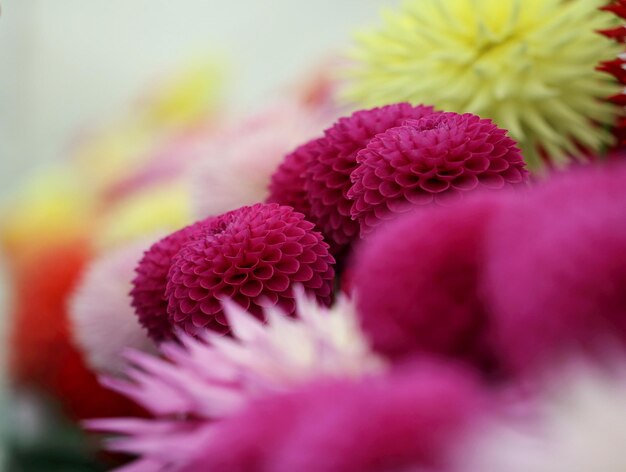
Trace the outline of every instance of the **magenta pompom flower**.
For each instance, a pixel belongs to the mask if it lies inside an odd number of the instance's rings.
[[[310,151],[313,157],[306,173],[306,190],[311,209],[311,219],[323,233],[334,252],[339,252],[358,236],[359,228],[357,222],[352,220],[351,213],[352,202],[348,198],[348,192],[351,186],[350,175],[357,166],[357,153],[365,148],[374,137],[390,128],[402,125],[408,119],[418,119],[433,114],[433,107],[421,106],[413,106],[407,103],[401,103],[356,112],[350,116],[339,119],[334,125],[325,131],[324,139],[317,141],[317,148]]]
[[[203,228],[201,236],[183,247],[174,259],[169,272],[166,292],[170,321],[193,335],[206,328],[222,332],[228,332],[227,322],[222,309],[222,300],[231,299],[250,312],[260,316],[262,307],[277,305],[287,314],[293,314],[295,309],[293,286],[300,285],[324,304],[330,304],[334,274],[334,260],[320,234],[313,230],[314,225],[304,219],[304,215],[295,211],[290,207],[273,204],[258,204],[237,209],[215,218]]]
[[[404,215],[382,227],[362,244],[355,254],[352,270],[353,284],[361,325],[376,350],[394,359],[408,357],[422,352],[482,362],[485,350],[481,342],[486,323],[485,310],[478,289],[481,283],[480,275],[485,253],[484,238],[490,221],[500,205],[501,199],[478,198],[445,208],[434,207]]]
[[[317,138],[306,143],[300,146],[286,156],[284,160],[272,176],[269,190],[270,194],[267,201],[293,207],[295,211],[302,213],[307,217],[310,217],[310,207],[304,187],[305,183],[305,176],[308,166],[316,157],[316,153],[320,145],[319,141],[324,138]]]
[[[522,156],[514,141],[491,121],[472,114],[460,114],[447,112],[429,116],[416,120],[406,120],[401,126],[390,129],[372,139],[366,147],[357,154],[356,159],[359,165],[350,176],[353,184],[347,196],[353,201],[351,212],[352,218],[359,221],[362,236],[370,232],[383,221],[389,219],[414,207],[433,203],[440,204],[460,199],[464,193],[477,189],[498,189],[527,184],[528,176]]]
[[[602,351],[612,341],[626,343],[626,214],[626,168],[623,164],[596,168],[588,166],[566,174],[554,176],[493,220],[489,238],[490,256],[484,268],[485,279],[483,291],[491,307],[491,339],[501,359],[514,372],[542,369],[576,349],[583,349],[588,352]]]
[[[167,284],[167,276],[173,259],[184,245],[198,235],[200,230],[211,218],[193,224],[171,234],[155,243],[146,251],[135,269],[136,275],[133,281],[133,286],[131,293],[132,304],[141,324],[146,328],[150,337],[158,342],[172,337],[172,327],[167,314],[167,299],[165,295]]]

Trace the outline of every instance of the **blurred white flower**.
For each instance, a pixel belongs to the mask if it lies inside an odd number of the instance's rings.
[[[98,372],[121,373],[126,364],[121,354],[125,347],[150,352],[155,352],[154,346],[139,323],[130,302],[131,282],[134,276],[134,269],[148,243],[143,240],[114,250],[105,252],[88,267],[69,301],[69,311],[72,335],[75,341],[84,354],[88,365]]]
[[[462,454],[463,465],[458,470],[469,472],[626,472],[626,449],[623,444],[626,437],[626,370],[593,367],[588,364],[580,363],[566,370],[566,375],[553,375],[554,387],[530,404],[531,414],[523,420],[502,421],[485,430],[476,441],[471,442],[465,452],[470,451],[469,458]]]

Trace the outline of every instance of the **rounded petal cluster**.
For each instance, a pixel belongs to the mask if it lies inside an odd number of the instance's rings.
[[[608,3],[601,0],[523,0],[484,1],[468,0],[408,0],[400,9],[385,16],[385,26],[361,36],[353,55],[355,61],[346,93],[350,99],[364,107],[403,101],[432,104],[440,109],[462,113],[468,112],[492,119],[500,126],[507,129],[520,144],[528,164],[534,168],[540,167],[544,155],[557,164],[567,163],[569,155],[580,156],[577,144],[597,153],[611,140],[609,130],[596,124],[612,125],[619,109],[604,99],[618,92],[619,86],[611,77],[596,69],[597,61],[613,59],[620,51],[620,46],[596,32],[618,25],[612,14],[598,10]]]
[[[269,190],[270,194],[266,202],[276,203],[293,207],[295,211],[302,213],[306,216],[310,215],[310,207],[304,187],[306,170],[310,162],[316,159],[316,153],[320,145],[320,141],[324,138],[317,138],[306,143],[300,146],[286,156],[283,162],[272,176]]]
[[[499,189],[515,186],[525,186],[529,177],[522,156],[514,141],[491,121],[471,114],[459,114],[447,112],[429,116],[416,120],[407,120],[401,126],[390,129],[376,136],[356,157],[358,166],[351,175],[353,185],[347,195],[353,201],[351,217],[359,222],[362,236],[370,232],[383,221],[393,218],[396,214],[409,211],[412,207],[434,203],[440,204],[459,199],[466,192],[477,189]]]
[[[314,225],[304,219],[304,215],[295,211],[290,207],[273,204],[257,204],[238,209],[215,218],[202,230],[201,236],[183,247],[174,259],[168,275],[166,294],[170,321],[191,334],[195,334],[200,330],[206,328],[221,332],[228,332],[228,325],[223,310],[222,301],[231,299],[245,309],[258,316],[262,316],[262,307],[276,305],[288,314],[293,314],[295,309],[293,286],[299,285],[326,304],[330,304],[334,274],[334,261],[320,233],[313,231]]]
[[[445,208],[432,208],[402,216],[386,225],[369,238],[355,253],[352,281],[362,328],[371,340],[375,350],[395,359],[425,352],[482,361],[483,347],[480,342],[485,326],[485,311],[478,290],[480,283],[479,276],[485,250],[483,240],[489,222],[499,206],[498,202],[482,198]]]
[[[412,106],[406,103],[400,103],[356,112],[350,116],[339,119],[334,125],[325,131],[324,139],[317,141],[316,149],[311,149],[311,161],[306,173],[305,188],[310,207],[310,217],[324,235],[335,253],[339,252],[358,236],[359,229],[358,223],[352,220],[350,213],[352,203],[347,197],[351,184],[350,175],[357,166],[357,153],[366,147],[375,136],[393,127],[400,126],[406,119],[418,119],[433,114],[433,108],[424,106]]]
[[[573,349],[584,348],[587,352],[605,349],[610,341],[626,342],[626,264],[623,259],[626,252],[626,167],[613,165],[606,168],[584,168],[568,174],[554,177],[493,221],[488,244],[492,255],[485,263],[484,291],[493,312],[491,337],[499,355],[513,372],[526,371],[541,367]]]
[[[304,471],[344,472],[349,471],[442,470],[448,456],[469,431],[484,408],[485,395],[473,377],[460,368],[433,363],[422,362],[388,376],[375,376],[357,381],[342,379],[319,381],[291,392],[269,396],[251,403],[238,414],[218,424],[184,470],[272,471],[279,472]]]
[[[155,341],[159,342],[172,337],[172,327],[167,314],[167,300],[165,296],[167,284],[167,276],[173,260],[183,246],[197,236],[201,230],[211,219],[210,218],[186,227],[175,232],[155,243],[145,252],[135,269],[136,275],[132,282],[133,287],[130,293],[131,297],[131,303],[140,322],[147,330],[150,337]]]

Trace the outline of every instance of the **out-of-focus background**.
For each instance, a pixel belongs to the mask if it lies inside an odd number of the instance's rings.
[[[315,82],[315,71],[340,58],[354,30],[376,23],[381,8],[399,4],[401,0],[180,0],[0,0],[0,207],[22,191],[30,175],[52,168],[69,157],[85,141],[132,113],[153,90],[158,90],[163,81],[194,64],[210,63],[215,69],[218,115],[241,116],[274,101],[290,87],[308,81]],[[48,428],[41,425],[44,417],[36,403],[20,393],[12,397],[11,409],[16,411],[9,421],[20,423],[20,434],[25,435]],[[8,289],[7,260],[0,253],[0,345],[4,347],[14,291]],[[44,444],[43,465],[54,471],[49,454],[62,454],[53,442]],[[24,466],[11,462],[12,471],[42,470],[42,463],[26,461]],[[0,388],[3,406],[0,415],[5,420],[6,388]],[[6,451],[0,441],[0,472]],[[2,373],[6,371],[5,353],[0,356]],[[63,447],[75,440],[69,432]],[[0,420],[0,428],[16,429]],[[40,234],[41,241],[46,241],[49,234]],[[7,377],[3,374],[0,380],[5,387]],[[29,298],[28,290],[20,296]]]
[[[345,45],[355,27],[366,26],[375,21],[381,7],[397,4],[399,0],[232,0],[184,0],[175,2],[164,0],[3,0],[0,21],[0,194],[5,194],[20,184],[19,179],[35,166],[59,158],[78,132],[118,114],[145,88],[165,74],[201,57],[208,56],[224,62],[227,76],[226,100],[236,109],[244,109],[260,102],[280,86],[297,78],[314,64]]]

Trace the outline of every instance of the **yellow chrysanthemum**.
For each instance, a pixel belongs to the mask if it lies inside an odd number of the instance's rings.
[[[615,25],[615,16],[598,10],[607,0],[408,0],[400,11],[387,13],[383,29],[361,35],[353,53],[356,63],[349,73],[347,98],[361,105],[371,106],[403,101],[431,104],[446,111],[471,112],[493,120],[506,129],[519,141],[529,165],[536,168],[539,164],[538,146],[542,147],[556,164],[563,164],[568,153],[577,154],[576,142],[593,151],[598,151],[610,141],[610,134],[600,126],[592,126],[589,120],[602,124],[612,124],[616,110],[602,99],[617,92],[618,85],[607,75],[594,70],[599,60],[614,58],[620,47],[595,32]]]

